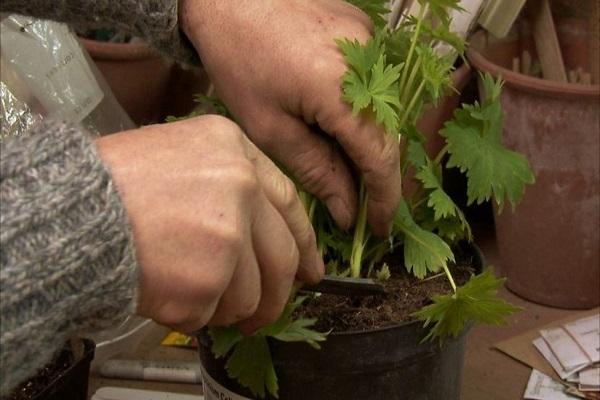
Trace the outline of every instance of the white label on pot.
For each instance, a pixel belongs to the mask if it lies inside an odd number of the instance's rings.
[[[205,400],[252,400],[252,399],[239,395],[227,389],[221,385],[209,375],[202,365],[201,369],[203,381],[203,392]]]
[[[77,40],[66,25],[44,20],[35,19],[28,17],[12,15],[1,22],[2,55],[18,72],[35,96],[44,107],[50,116],[76,123],[80,122],[96,108],[103,98],[103,94]]]

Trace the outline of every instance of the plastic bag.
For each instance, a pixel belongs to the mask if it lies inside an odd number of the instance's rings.
[[[132,128],[134,124],[118,103],[93,63],[68,26],[55,22],[17,15],[11,15],[0,22],[2,68],[0,74],[0,108],[1,136],[24,134],[42,118],[49,118],[81,124],[89,130],[97,134],[104,134]]]

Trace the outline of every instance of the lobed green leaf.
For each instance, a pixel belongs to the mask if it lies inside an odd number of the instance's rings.
[[[456,337],[470,321],[498,325],[503,323],[505,317],[519,311],[519,307],[512,305],[497,297],[497,291],[502,285],[505,279],[496,278],[492,269],[488,268],[480,274],[472,277],[464,286],[457,289],[456,293],[452,294],[435,296],[432,304],[425,307],[413,315],[424,321],[425,328],[433,324],[425,340],[437,338],[442,342],[451,337]]]
[[[448,261],[454,261],[454,256],[451,249],[446,242],[434,233],[423,229],[415,223],[408,207],[406,201],[402,200],[395,216],[394,224],[397,231],[401,231],[404,235],[404,260],[407,270],[420,279],[424,278],[428,272],[437,272],[442,268],[447,266]]]
[[[534,183],[535,178],[526,157],[508,149],[501,143],[502,127],[502,113],[499,96],[500,83],[494,81],[490,76],[484,79],[488,96],[484,103],[467,106],[455,111],[455,117],[453,121],[447,122],[440,133],[447,139],[449,156],[447,167],[458,167],[462,172],[466,172],[468,203],[481,203],[489,199],[493,196],[501,211],[506,197],[514,209],[524,194],[525,185]]]

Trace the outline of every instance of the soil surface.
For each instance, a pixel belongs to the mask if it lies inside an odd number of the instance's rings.
[[[56,359],[39,370],[37,375],[19,386],[8,396],[3,396],[0,400],[30,400],[34,398],[51,383],[60,377],[72,364],[72,356],[70,352],[66,351],[62,351]]]
[[[430,275],[421,281],[405,270],[402,254],[393,254],[384,258],[391,271],[391,278],[383,283],[387,294],[371,296],[348,296],[328,294],[321,294],[315,297],[311,296],[297,311],[300,316],[318,319],[314,329],[321,332],[331,331],[336,332],[361,331],[380,328],[398,323],[416,320],[410,315],[431,303],[431,298],[436,295],[451,293],[452,289],[443,271],[439,273]],[[473,265],[473,256],[461,249],[455,250],[456,264],[449,266],[456,283],[459,287],[466,282],[475,271]]]

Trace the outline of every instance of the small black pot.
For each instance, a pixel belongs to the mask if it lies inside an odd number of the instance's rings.
[[[464,357],[468,327],[455,339],[446,341],[442,347],[438,342],[421,342],[430,328],[423,328],[421,320],[384,328],[360,332],[335,332],[329,335],[319,351],[303,343],[287,343],[274,340],[270,341],[270,350],[279,380],[279,399],[287,400],[459,400]],[[203,368],[218,384],[237,394],[252,399],[250,392],[228,377],[224,365],[225,359],[215,359],[211,351],[211,341],[205,329],[198,336],[200,357]],[[481,253],[473,246],[468,247],[466,256],[470,258],[475,269],[481,271],[483,264]]]
[[[87,396],[90,366],[91,362],[94,357],[95,345],[93,341],[87,339],[83,339],[85,351],[84,357],[72,365],[55,379],[44,389],[34,396],[32,400],[86,400]],[[71,350],[67,346],[58,357],[70,356]]]

